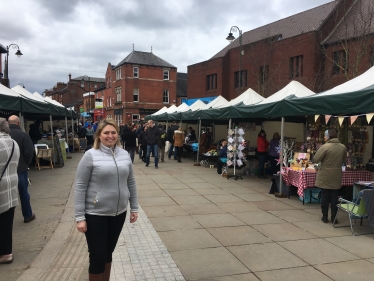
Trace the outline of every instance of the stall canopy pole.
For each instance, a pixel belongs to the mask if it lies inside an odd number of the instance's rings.
[[[68,145],[67,150],[67,155],[69,158],[69,151],[68,136],[68,128],[67,117],[65,117],[65,128],[66,126],[65,131],[66,129],[65,134],[65,141]],[[67,159],[69,159],[68,157]]]
[[[280,155],[279,159],[280,163],[280,178],[279,189],[279,193],[282,194],[282,179],[283,161],[283,151],[284,133],[284,117],[282,117],[281,122],[281,138]]]
[[[52,115],[50,115],[50,129],[52,138],[52,142],[53,154],[52,153],[53,157],[51,158],[56,159],[54,158],[58,156],[56,155],[57,156],[53,155],[55,151],[54,147],[54,143],[53,128]],[[54,163],[55,165],[55,161],[53,161]]]
[[[198,144],[199,144],[200,141],[201,131],[201,120],[200,118],[198,125]],[[199,145],[198,146],[197,153],[197,163],[199,163]]]

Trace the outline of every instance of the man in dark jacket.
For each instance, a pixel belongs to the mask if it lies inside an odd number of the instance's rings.
[[[165,148],[166,138],[166,134],[164,128],[163,130],[163,125],[159,124],[161,125],[158,125],[159,130],[160,130],[158,142],[158,146],[159,150],[158,149],[160,160],[161,158],[161,162],[164,162]]]
[[[28,166],[31,162],[34,154],[34,146],[30,137],[27,133],[21,130],[20,125],[20,119],[15,115],[11,115],[8,120],[10,131],[10,135],[13,140],[17,142],[20,149],[20,156],[19,163],[17,171],[18,175],[18,186],[19,194],[21,202],[22,212],[24,219],[24,223],[28,223],[35,219],[35,215],[32,211],[30,200],[30,196],[28,192]]]
[[[127,152],[131,155],[130,156],[133,164],[134,160],[134,157],[136,148],[136,144],[137,136],[136,131],[135,133],[136,128],[132,128],[125,133],[123,137],[123,140],[125,144],[125,148]]]
[[[78,129],[78,137],[81,138],[86,138],[87,131],[85,127],[80,123],[79,122]]]
[[[173,121],[173,122],[172,126],[168,129],[167,134],[167,140],[169,141],[170,145],[170,147],[168,153],[168,158],[170,161],[174,146],[174,138],[173,140],[174,135],[174,131],[178,129],[179,127],[176,121]],[[177,160],[177,149],[175,149],[174,152],[174,160]]]
[[[145,132],[147,128],[146,127],[146,126],[141,128],[143,128],[143,131],[140,132],[138,136],[139,152],[139,158],[144,162],[146,162],[147,146],[147,142]]]
[[[157,170],[158,166],[158,141],[159,133],[160,133],[159,129],[152,120],[148,120],[148,129],[146,130],[147,148],[146,163],[146,167],[150,166],[149,165],[150,159],[150,154],[152,150],[154,156],[155,162],[155,167]]]

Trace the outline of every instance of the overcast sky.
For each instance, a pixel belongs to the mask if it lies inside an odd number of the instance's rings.
[[[209,59],[229,43],[225,39],[232,26],[236,25],[244,32],[280,19],[329,2],[329,0],[169,0],[14,0],[1,0],[0,33],[0,44],[6,46],[12,43],[18,44],[23,54],[19,59],[13,54],[17,51],[12,48],[9,57],[9,75],[11,87],[23,82],[28,91],[42,93],[46,88],[51,88],[58,82],[67,82],[69,72],[74,77],[85,75],[104,78],[106,69],[108,63],[117,64],[132,51],[133,43],[137,51],[151,52],[151,45],[154,54],[177,67],[179,72],[187,72],[187,66]],[[4,67],[4,54],[1,62]]]

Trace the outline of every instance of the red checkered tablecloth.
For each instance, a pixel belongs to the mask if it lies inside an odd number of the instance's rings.
[[[303,197],[303,193],[304,189],[309,188],[315,187],[316,177],[317,173],[312,171],[297,171],[287,168],[282,174],[283,178],[287,185],[292,185],[298,188],[298,192],[297,192],[299,196]],[[350,170],[342,172],[342,186],[353,186],[354,183],[360,181],[371,181],[372,179],[371,173],[365,170]]]

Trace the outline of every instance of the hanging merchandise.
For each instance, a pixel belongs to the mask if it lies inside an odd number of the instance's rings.
[[[228,132],[228,138],[230,145],[228,146],[227,161],[227,165],[228,167],[233,166],[234,170],[234,174],[231,176],[226,177],[229,178],[234,176],[235,180],[239,178],[242,179],[242,177],[238,175],[236,175],[236,167],[241,167],[245,165],[242,160],[244,157],[244,152],[243,152],[246,148],[247,144],[244,138],[244,130],[245,129],[236,127],[235,129],[229,129]]]

